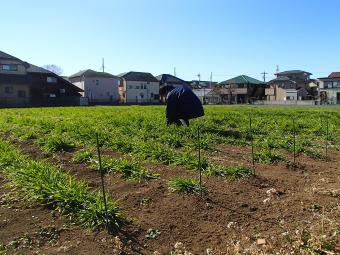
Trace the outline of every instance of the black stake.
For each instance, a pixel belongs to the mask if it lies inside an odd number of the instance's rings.
[[[294,168],[295,168],[296,160],[296,135],[295,122],[295,118],[293,118],[293,142],[294,158],[294,162],[293,160],[294,164]]]
[[[96,139],[97,149],[99,165],[100,175],[101,173],[101,178],[102,190],[103,198],[105,213],[105,218],[106,228],[109,233],[108,215],[107,206],[105,190],[104,175],[104,173],[102,167],[101,155],[100,151],[99,138],[98,133],[96,133]]]
[[[326,163],[328,160],[328,145],[329,129],[329,125],[328,118],[326,115],[326,140],[325,149]]]
[[[253,171],[253,175],[255,175],[256,174],[255,167],[254,150],[253,138],[252,129],[252,117],[250,112],[249,115],[249,119],[250,135],[251,145],[252,161]]]
[[[197,134],[198,136],[198,163],[199,177],[200,193],[201,198],[203,197],[202,184],[202,177],[201,160],[201,152],[200,135],[200,126],[198,126]]]

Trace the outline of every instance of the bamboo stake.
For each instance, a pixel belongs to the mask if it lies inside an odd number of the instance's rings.
[[[328,162],[328,146],[329,130],[329,122],[327,116],[326,119],[326,137],[325,150],[326,162]]]
[[[199,125],[197,130],[198,140],[198,163],[199,177],[200,193],[201,198],[203,197],[202,184],[202,177],[201,160],[201,150],[200,133],[200,127]]]
[[[296,133],[295,122],[295,118],[293,118],[293,143],[294,157],[294,161],[293,159],[294,164],[294,168],[295,168],[296,162]]]
[[[97,151],[99,164],[99,168],[101,176],[102,193],[103,197],[104,207],[105,211],[105,215],[106,219],[105,218],[106,228],[109,233],[110,231],[109,229],[108,218],[107,204],[106,197],[105,188],[104,177],[104,173],[102,168],[102,164],[101,157],[99,141],[99,137],[98,133],[96,133],[96,137]]]
[[[253,171],[253,175],[257,174],[256,173],[255,166],[254,151],[253,135],[252,132],[252,117],[250,112],[249,115],[249,121],[250,133],[251,145],[252,161]]]

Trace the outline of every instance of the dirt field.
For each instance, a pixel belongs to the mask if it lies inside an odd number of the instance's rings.
[[[170,179],[178,175],[197,176],[197,173],[185,171],[179,167],[159,165],[152,163],[144,163],[148,168],[160,174],[160,179],[147,182],[128,181],[123,179],[118,175],[107,175],[104,180],[110,197],[117,198],[131,223],[118,237],[101,232],[95,233],[81,229],[71,224],[56,212],[40,205],[29,205],[15,199],[16,195],[6,184],[5,178],[1,174],[0,239],[0,254],[170,254],[177,242],[182,242],[187,251],[198,254],[286,254],[291,251],[295,254],[303,254],[301,243],[307,233],[311,235],[310,240],[317,242],[322,235],[338,243],[336,249],[340,253],[339,236],[332,236],[340,227],[340,177],[339,152],[331,151],[329,162],[314,160],[305,156],[298,157],[298,168],[292,169],[283,162],[273,165],[256,164],[256,176],[242,179],[230,179],[211,177],[203,179],[207,191],[202,200],[199,196],[170,193],[167,184]],[[98,172],[90,169],[84,164],[72,163],[70,153],[45,154],[33,143],[15,141],[16,146],[34,159],[43,159],[61,166],[79,179],[84,180],[95,190],[100,190],[100,176]],[[242,155],[248,155],[250,148],[223,145],[218,153],[213,153],[209,156],[222,164],[229,164],[243,158],[244,164],[249,164],[249,159]],[[154,240],[146,237],[148,229],[158,230],[160,234]],[[116,152],[104,151],[108,156],[119,157]],[[17,250],[11,252],[11,246]]]

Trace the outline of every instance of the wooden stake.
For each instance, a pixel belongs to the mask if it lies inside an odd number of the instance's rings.
[[[252,152],[251,150],[252,156],[252,161],[253,171],[253,175],[257,174],[256,173],[255,166],[254,149],[253,137],[252,130],[252,117],[250,112],[249,114],[249,122],[250,132],[251,146]]]
[[[103,197],[104,207],[105,211],[105,215],[106,219],[105,218],[106,228],[109,233],[110,231],[109,229],[108,218],[107,204],[106,197],[105,188],[104,177],[104,173],[102,168],[102,164],[101,157],[99,141],[99,137],[98,133],[96,133],[96,137],[97,151],[99,164],[99,168],[101,176],[102,193]]]

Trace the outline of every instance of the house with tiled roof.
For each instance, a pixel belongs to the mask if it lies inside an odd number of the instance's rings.
[[[240,75],[233,78],[219,83],[219,86],[215,88],[212,94],[217,95],[215,94],[220,94],[221,98],[221,102],[231,104],[239,104],[252,102],[252,101],[264,99],[265,95],[265,89],[266,83],[251,77],[245,75]]]
[[[120,100],[122,103],[133,104],[155,104],[159,103],[160,99],[159,94],[159,82],[151,73],[130,71],[131,72],[123,73],[116,76],[121,78],[119,89]]]
[[[89,104],[111,104],[118,103],[119,101],[118,87],[120,80],[120,78],[109,73],[105,72],[99,72],[89,69],[80,71],[68,77],[69,80],[76,86],[83,90],[82,96],[88,99]]]
[[[319,95],[321,104],[340,104],[340,72],[333,72],[327,77],[317,79],[320,81],[319,90]]]
[[[294,100],[292,101],[303,100],[311,100],[317,98],[317,89],[310,77],[312,74],[308,72],[300,70],[292,70],[276,73],[276,78],[272,80],[267,83],[268,86],[265,92],[268,101],[287,101]]]
[[[0,51],[0,107],[18,107],[41,106],[54,106],[75,105],[79,105],[80,92],[82,92],[82,90],[63,78],[43,68],[36,66],[4,52]]]

